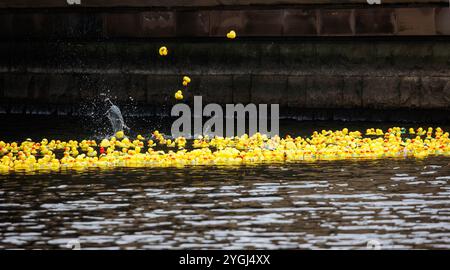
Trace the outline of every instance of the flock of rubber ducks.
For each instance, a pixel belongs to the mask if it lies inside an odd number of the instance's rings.
[[[316,131],[308,138],[287,136],[283,138],[276,136],[271,138],[259,133],[234,137],[215,137],[201,136],[189,140],[183,137],[171,138],[155,130],[147,137],[140,135],[130,139],[122,130],[110,138],[106,138],[98,142],[94,140],[71,140],[67,141],[43,139],[39,142],[28,139],[22,142],[9,142],[0,141],[0,173],[7,173],[17,171],[38,171],[83,170],[96,168],[105,169],[124,167],[177,167],[203,165],[227,165],[232,166],[284,162],[356,159],[401,158],[424,158],[430,156],[450,156],[450,144],[449,133],[439,128],[419,129],[394,127],[385,131],[372,128],[366,130],[365,135],[358,131],[350,131],[346,128],[334,131],[328,130]],[[168,48],[164,46],[159,49],[160,56],[168,56]],[[183,76],[182,86],[187,87],[192,80],[187,76]],[[179,90],[174,94],[177,100],[183,100],[183,91]],[[232,39],[236,38],[236,31],[227,32],[227,38]]]
[[[117,132],[113,137],[99,141],[93,140],[71,140],[67,141],[43,139],[39,142],[28,139],[22,142],[8,142],[0,141],[0,173],[7,173],[17,171],[49,171],[99,169],[108,169],[124,167],[176,167],[206,165],[217,165],[228,166],[307,161],[357,159],[400,158],[424,158],[430,156],[450,156],[450,144],[449,133],[444,131],[440,128],[416,129],[406,129],[398,127],[393,127],[384,132],[380,129],[368,129],[365,135],[358,131],[350,131],[346,128],[334,131],[328,130],[316,131],[309,137],[295,137],[287,136],[283,138],[276,136],[269,138],[265,135],[257,133],[252,136],[245,135],[238,137],[217,137],[211,138],[204,136],[189,140],[183,137],[173,138],[168,137],[158,131],[154,131],[147,137],[139,135],[134,138],[129,138],[121,131]]]

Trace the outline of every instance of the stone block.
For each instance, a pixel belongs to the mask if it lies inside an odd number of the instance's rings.
[[[397,34],[400,35],[436,35],[435,20],[435,13],[434,8],[423,8],[399,8],[395,9],[395,13],[397,26]]]
[[[49,101],[50,76],[46,74],[33,74],[30,80],[28,87],[28,98],[33,99],[31,100],[45,101]]]
[[[176,17],[175,12],[161,12],[156,11],[152,12],[144,12],[142,20],[142,31],[146,37],[173,37],[176,33]]]
[[[303,108],[307,106],[306,96],[307,84],[307,76],[289,76],[287,80],[287,84],[286,91],[282,95],[282,100],[280,103],[280,107],[285,107],[299,109]]]
[[[346,9],[321,9],[320,12],[320,30],[319,35],[344,36],[349,36],[353,35],[354,31],[354,14],[352,10]]]
[[[251,98],[251,102],[257,104],[279,104],[282,100],[282,94],[286,91],[287,83],[287,76],[283,75],[275,75],[271,74],[266,76],[262,75],[252,75]]]
[[[3,100],[5,91],[5,85],[4,81],[5,83],[4,76],[5,78],[5,73],[0,73],[0,100]]]
[[[363,106],[365,108],[378,108],[376,109],[395,108],[399,106],[400,100],[400,95],[399,86],[400,82],[397,77],[388,77],[382,76],[378,77],[375,76],[363,77],[363,90],[362,94]]]
[[[343,94],[341,106],[339,107],[348,108],[359,108],[361,107],[363,103],[362,96],[363,81],[362,77],[358,76],[345,76],[342,78],[343,82],[343,86],[342,90]]]
[[[235,104],[239,103],[246,104],[250,103],[251,101],[251,75],[233,75],[233,99],[232,103]]]
[[[45,22],[48,26],[52,28],[52,37],[56,38],[60,38],[64,37],[69,38],[99,38],[103,37],[103,14],[99,13],[78,13],[72,12],[70,13],[60,13],[50,14],[46,15]]]
[[[3,38],[8,38],[12,36],[13,32],[12,19],[12,15],[8,13],[1,13],[0,16],[0,36],[5,37]]]
[[[135,74],[131,74],[130,76],[129,91],[129,95],[132,100],[133,101],[141,103],[145,103],[147,100],[147,91],[148,87],[147,85],[148,81],[146,75]]]
[[[247,22],[244,29],[241,35],[248,36],[278,36],[282,35],[283,31],[283,22],[284,18],[282,10],[251,10],[245,11],[245,15],[247,18]],[[238,35],[241,33],[237,33]]]
[[[27,38],[46,37],[50,37],[52,29],[48,27],[50,25],[45,24],[45,15],[38,13],[16,13],[11,15],[12,24],[12,36],[18,38]]]
[[[114,101],[121,102],[125,102],[129,100],[130,95],[129,94],[130,78],[129,74],[118,73],[114,74],[101,74],[101,86],[100,90],[108,96]]]
[[[164,105],[162,106],[173,104],[176,102],[174,96],[175,92],[182,89],[181,82],[181,77],[174,75],[147,75],[147,103],[151,104],[160,105]],[[188,93],[184,93],[185,98]]]
[[[143,37],[144,35],[142,30],[143,18],[143,14],[136,12],[128,12],[126,13],[108,13],[104,15],[104,32],[105,36],[110,38],[125,37]]]
[[[289,69],[295,67],[304,66],[308,66],[309,68],[317,63],[317,57],[316,44],[312,42],[302,42],[300,43],[284,43],[279,45],[280,49],[280,63],[284,68]]]
[[[306,82],[306,108],[336,108],[340,106],[342,102],[343,92],[342,90],[343,86],[343,80],[340,76],[320,75],[315,75],[311,76],[308,76]]]
[[[275,69],[279,66],[280,62],[280,45],[276,43],[272,43],[268,44],[263,45],[265,46],[260,46],[260,57],[259,68],[266,71]]]
[[[203,76],[200,81],[200,92],[206,94],[203,98],[203,102],[204,104],[208,103],[229,104],[233,103],[233,79],[231,75],[209,75],[207,76]]]
[[[446,7],[448,8],[436,8],[435,11],[435,18],[436,30],[437,34],[442,35],[450,35],[450,8]]]
[[[318,30],[317,27],[317,20],[316,11],[311,9],[305,10],[287,9],[284,11],[283,36],[312,36],[317,35]]]
[[[418,77],[412,77],[409,76],[401,78],[400,83],[399,90],[400,88],[400,102],[399,106],[407,108],[415,108],[420,107],[421,93],[421,85],[420,78]]]
[[[244,30],[248,22],[248,19],[245,12],[241,10],[214,10],[210,12],[210,36],[217,37],[221,37],[225,38],[227,33],[231,30],[235,30],[238,36],[245,34]]]
[[[9,42],[0,42],[0,72],[8,72],[10,69],[11,48],[11,46]]]
[[[76,86],[74,78],[72,75],[63,75],[57,74],[59,75],[54,75],[50,76],[49,87],[49,102],[54,103],[61,103],[65,104],[70,103],[78,103],[80,96],[80,90]]]
[[[420,103],[422,108],[448,109],[450,104],[450,79],[447,77],[427,77],[422,77],[422,90]]]
[[[209,36],[210,24],[210,16],[209,11],[177,11],[176,16],[176,32],[177,36],[202,37]]]
[[[389,8],[371,8],[369,9],[355,9],[355,34],[360,35],[391,35],[395,34],[395,19],[394,10]]]
[[[100,93],[105,93],[103,86],[103,82],[104,76],[99,74],[75,74],[73,77],[75,87],[73,91],[79,91],[81,101],[88,101],[94,99],[99,96]]]

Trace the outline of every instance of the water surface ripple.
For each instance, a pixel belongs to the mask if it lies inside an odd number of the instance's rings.
[[[391,249],[406,248],[450,248],[450,158],[430,158],[423,160],[392,160],[315,162],[226,168],[212,167],[141,169],[120,169],[112,171],[88,171],[83,173],[25,174],[0,175],[0,248],[65,248],[68,241],[78,238],[82,248],[129,249],[256,249],[365,248],[369,240],[377,240],[383,248]]]

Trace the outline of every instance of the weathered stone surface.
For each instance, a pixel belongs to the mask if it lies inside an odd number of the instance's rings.
[[[210,12],[210,36],[219,37],[225,37],[227,33],[231,30],[237,31],[238,36],[244,33],[244,30],[248,22],[247,16],[245,12],[241,10],[214,10]]]
[[[311,9],[309,10],[300,10],[288,9],[284,11],[283,30],[283,36],[312,36],[317,35],[318,31],[317,26],[317,20],[316,11]]]
[[[405,77],[401,78],[399,87],[400,93],[400,102],[399,106],[401,107],[410,108],[415,108],[420,107],[421,93],[421,85],[420,78],[416,77]]]
[[[247,18],[247,22],[244,29],[242,34],[246,36],[278,36],[282,35],[283,31],[283,23],[282,25],[283,17],[283,10],[251,10],[249,11],[245,11],[245,15]]]
[[[104,39],[113,38],[133,38],[190,37],[224,37],[229,30],[233,29],[237,31],[238,37],[309,36],[363,36],[372,35],[376,36],[397,35],[450,35],[446,25],[448,8],[418,7],[399,7],[387,8],[383,7],[369,8],[365,2],[363,6],[356,6],[351,8],[331,9],[318,5],[309,7],[295,8],[276,4],[269,9],[263,9],[245,5],[245,8],[227,9],[220,7],[209,9],[199,9],[195,10],[178,8],[166,10],[160,9],[101,9],[94,9],[89,12],[82,12],[77,9],[66,11],[55,9],[50,12],[44,9],[33,9],[25,11],[19,9],[6,13],[0,14],[0,34],[4,37],[27,38],[39,39],[43,38],[62,39],[81,38],[79,39],[92,38]],[[84,8],[90,4],[83,4]]]
[[[209,36],[210,22],[210,16],[209,11],[180,11],[176,13],[176,34],[179,36],[192,36],[194,37]]]
[[[399,105],[400,101],[399,80],[395,77],[363,77],[363,91],[362,93],[363,107],[368,108],[395,108]]]
[[[142,26],[143,17],[141,13],[131,12],[126,13],[115,13],[105,14],[105,23],[104,28],[105,28],[104,32],[106,37],[143,37]]]
[[[12,29],[11,36],[18,38],[22,37],[29,38],[33,38],[41,36],[46,37],[50,37],[51,29],[47,26],[51,25],[45,25],[45,18],[43,14],[37,13],[33,13],[29,14],[25,13],[12,14]]]
[[[4,76],[3,75],[5,74],[0,74],[0,99],[3,99],[4,98],[5,88],[4,80]]]
[[[0,13],[0,35],[3,37],[7,38],[11,36],[13,31],[12,26],[12,15],[8,13]]]
[[[280,63],[280,48],[279,44],[273,43],[261,47],[260,62],[259,69],[262,70],[272,69],[277,68]]]
[[[45,15],[44,20],[45,30],[49,32],[45,33],[50,37],[57,39],[64,38],[77,38],[81,37],[86,38],[101,38],[103,34],[103,14],[95,13],[76,13],[73,12],[69,13],[57,13],[53,14]]]
[[[101,86],[100,90],[116,101],[121,102],[128,101],[130,96],[129,93],[130,78],[128,74],[102,74]]]
[[[75,89],[78,89],[80,94],[80,99],[83,101],[91,100],[99,96],[99,94],[103,92],[103,80],[104,76],[100,74],[75,74],[74,77],[75,85],[76,85]]]
[[[324,9],[320,11],[320,34],[323,35],[345,35],[343,36],[353,35],[354,31],[354,15],[353,10],[332,10]]]
[[[436,8],[435,11],[435,16],[436,30],[437,34],[444,35],[450,35],[450,8]]]
[[[132,101],[138,102],[141,103],[146,103],[147,101],[147,91],[148,87],[147,85],[148,81],[146,75],[134,74],[130,76],[129,91],[129,95]]]
[[[395,10],[397,29],[397,35],[435,35],[436,33],[434,13],[434,8],[399,8]]]
[[[363,102],[362,91],[363,85],[363,81],[362,77],[358,76],[345,76],[342,78],[343,82],[342,92],[343,92],[342,102],[339,106],[339,107],[348,108],[359,108],[362,106]]]
[[[422,93],[420,103],[422,108],[449,108],[450,104],[450,78],[446,77],[422,77]]]
[[[229,104],[233,102],[233,81],[232,76],[224,75],[215,75],[211,76],[203,76],[200,81],[200,93],[207,93],[203,97],[203,101],[205,104],[208,103]]]
[[[280,106],[285,106],[289,108],[295,108],[299,109],[303,108],[307,106],[307,93],[306,95],[307,87],[307,77],[303,76],[288,76],[288,84],[285,92],[283,92],[282,99]]]
[[[315,75],[313,76],[307,77],[306,90],[306,107],[311,108],[334,108],[339,107],[342,102],[343,96],[342,87],[343,89],[343,81],[340,76],[320,75]]]
[[[60,74],[51,76],[49,80],[48,99],[51,103],[64,104],[69,104],[69,103],[73,104],[78,102],[80,97],[80,93],[76,86],[74,82],[74,77],[70,75],[58,75]]]
[[[280,45],[280,64],[286,68],[296,67],[301,66],[306,66],[310,67],[314,66],[317,62],[317,46],[313,43],[302,42],[300,43],[289,43]]]
[[[232,103],[235,104],[240,103],[247,104],[251,102],[251,85],[252,83],[251,78],[252,80],[251,75],[234,75],[233,78],[233,99]]]
[[[28,98],[35,100],[41,101],[50,99],[49,98],[49,92],[50,76],[45,74],[44,75],[40,74],[34,74],[31,78],[28,87]]]
[[[395,17],[393,9],[385,8],[377,9],[374,8],[370,9],[355,9],[355,34],[366,35],[391,35],[395,34]]]
[[[175,12],[144,12],[142,19],[142,30],[145,36],[152,37],[168,37],[176,35],[176,17]]]
[[[172,75],[168,76],[154,75],[147,75],[147,102],[150,104],[161,105],[166,104],[164,105],[169,105],[175,102],[174,95],[177,90],[181,88],[181,80],[180,76]]]
[[[259,75],[253,75],[252,77],[251,98],[251,102],[257,104],[280,104],[282,97],[282,93],[284,93],[287,86],[287,77],[282,75],[273,75],[269,76]]]

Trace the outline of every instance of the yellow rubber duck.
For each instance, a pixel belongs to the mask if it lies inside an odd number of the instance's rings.
[[[233,30],[232,30],[228,32],[226,36],[227,36],[228,39],[235,39],[236,37],[237,36],[235,31]]]
[[[118,131],[117,133],[116,131],[115,137],[118,139],[123,139],[124,137],[124,131]]]
[[[180,90],[179,90],[175,93],[174,97],[175,95],[175,99],[180,100],[182,100],[184,98],[183,95],[182,91]]]
[[[431,156],[450,156],[450,134],[438,127],[433,134],[433,128],[419,129],[415,138],[409,138],[405,135],[407,130],[399,127],[393,127],[388,129],[386,133],[372,128],[366,130],[366,135],[376,134],[380,137],[363,137],[360,131],[350,131],[346,128],[334,131],[329,130],[315,131],[308,137],[294,137],[287,135],[284,139],[277,136],[270,138],[264,135],[257,133],[251,136],[246,134],[230,138],[201,136],[192,141],[182,137],[171,139],[165,138],[163,134],[156,130],[152,134],[152,139],[145,145],[142,137],[138,136],[133,142],[123,134],[119,133],[114,137],[102,140],[99,144],[94,140],[83,140],[79,143],[75,140],[64,141],[43,139],[40,143],[29,140],[7,143],[0,141],[0,173],[9,173],[19,170],[29,172],[40,170],[84,170],[90,168],[107,169],[121,167],[180,167],[188,165],[250,165],[274,162],[309,161],[323,160],[364,159],[373,159],[390,157],[397,158],[425,158]],[[157,141],[164,149],[178,147],[178,150],[155,150],[151,147],[157,146],[153,140]],[[55,153],[62,152],[62,158],[57,158]],[[420,134],[427,135],[423,140]]]
[[[188,76],[184,76],[183,79],[183,83],[182,81],[183,86],[187,86],[191,81],[191,80]]]
[[[168,55],[168,51],[167,47],[163,46],[159,48],[159,54],[162,56],[166,56]]]

